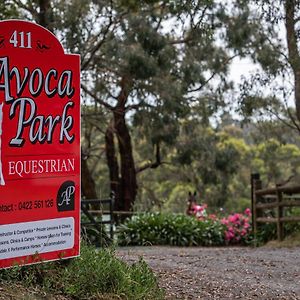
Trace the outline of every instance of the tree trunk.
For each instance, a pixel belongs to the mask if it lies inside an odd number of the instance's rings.
[[[288,57],[289,63],[293,71],[294,77],[295,83],[294,81],[295,86],[294,87],[295,99],[296,113],[298,121],[300,121],[300,57],[298,48],[297,43],[297,34],[295,24],[296,26],[295,13],[295,8],[296,4],[295,0],[285,0],[285,18],[286,34],[288,49]]]
[[[221,185],[221,192],[217,200],[217,207],[219,208],[223,208],[225,204],[228,199],[228,192],[229,178],[229,174],[222,174],[221,179],[222,180]]]
[[[82,195],[87,199],[97,199],[97,195],[95,186],[95,182],[91,175],[91,173],[88,167],[87,160],[86,158],[85,160],[81,154],[81,179],[82,191]]]
[[[38,18],[37,22],[42,26],[53,32],[53,24],[52,15],[52,11],[50,3],[50,0],[39,0],[39,9]]]
[[[129,78],[123,77],[120,84],[121,86],[121,91],[117,98],[118,102],[113,111],[113,120],[114,132],[117,136],[120,159],[120,173],[121,177],[116,181],[119,181],[119,198],[116,197],[116,204],[119,210],[129,211],[132,209],[137,193],[137,188],[136,173],[130,134],[125,120],[126,104],[132,83]],[[111,180],[115,181],[118,177],[115,175],[119,172],[116,155],[110,154],[115,157],[110,157],[108,162],[111,175]],[[111,132],[107,136],[109,144],[106,146],[112,146],[112,141]],[[110,151],[114,151],[113,147]],[[112,185],[115,182],[111,182]]]
[[[135,200],[137,192],[136,171],[133,157],[131,139],[125,120],[125,110],[122,114],[118,109],[114,114],[115,129],[117,133],[118,143],[120,156],[121,170],[121,177],[120,186],[121,192],[120,194],[122,197],[119,204],[120,208],[125,211],[129,211],[131,210]]]
[[[110,184],[111,191],[114,192],[115,196],[115,209],[118,210],[122,210],[121,200],[122,198],[120,186],[119,167],[115,149],[114,136],[114,131],[113,122],[111,123],[107,129],[105,135],[106,155],[108,167],[109,168]]]

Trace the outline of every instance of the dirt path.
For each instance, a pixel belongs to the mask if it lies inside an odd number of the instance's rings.
[[[261,299],[265,300],[270,299],[300,299],[300,248],[294,248],[290,249],[284,248],[275,249],[265,248],[189,248],[167,247],[128,247],[118,249],[117,253],[120,257],[129,262],[133,262],[137,260],[142,256],[145,260],[158,275],[161,286],[165,288],[167,292],[167,299]]]

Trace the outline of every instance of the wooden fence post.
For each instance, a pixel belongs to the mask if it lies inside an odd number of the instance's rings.
[[[260,174],[258,173],[252,173],[251,176],[251,206],[252,220],[252,224],[254,227],[254,181],[256,180],[260,180]]]
[[[284,237],[284,222],[300,222],[300,216],[284,216],[284,207],[300,207],[300,185],[286,186],[276,185],[276,187],[262,189],[262,184],[261,180],[252,178],[256,176],[251,177],[251,190],[253,213],[253,231],[255,240],[255,244],[257,244],[257,240],[258,226],[259,223],[276,223],[277,237],[278,241],[282,241]],[[270,209],[276,212],[275,216],[269,216],[263,214],[264,210],[270,210]]]
[[[262,188],[262,183],[260,179],[260,175],[258,174],[254,174],[253,179],[251,175],[252,185],[251,184],[252,199],[252,223],[255,241],[255,245],[257,245],[257,227],[258,229],[257,222],[257,216],[258,214],[256,206],[257,202],[257,200],[256,191]]]
[[[283,216],[283,209],[281,205],[280,205],[282,201],[282,192],[277,189],[277,208],[277,237],[278,241],[282,241],[283,239],[283,222],[282,224],[281,219]]]
[[[113,191],[111,191],[110,197],[110,201],[111,200],[109,204],[110,218],[110,236],[112,241],[113,241],[114,235],[114,214],[115,198],[115,192]]]

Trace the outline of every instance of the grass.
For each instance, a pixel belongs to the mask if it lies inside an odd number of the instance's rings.
[[[266,243],[265,247],[270,247],[281,248],[286,247],[284,248],[300,247],[300,231],[298,231],[293,233],[288,236],[282,241],[273,240]]]
[[[83,245],[81,251],[81,257],[67,261],[52,262],[23,267],[15,267],[5,270],[0,270],[0,287],[20,286],[22,288],[17,291],[23,290],[22,295],[28,291],[28,295],[34,295],[38,288],[38,294],[52,295],[52,299],[56,299],[56,297],[65,297],[60,299],[133,299],[135,300],[144,299],[155,300],[164,299],[164,291],[158,287],[157,279],[146,263],[142,260],[130,266],[116,257],[113,250],[107,249],[102,249],[98,252],[94,247]],[[18,299],[45,299],[26,296]]]

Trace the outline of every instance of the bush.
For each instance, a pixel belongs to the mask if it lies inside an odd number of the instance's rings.
[[[143,260],[131,265],[127,265],[126,263],[115,257],[114,252],[108,249],[102,249],[98,251],[94,248],[90,246],[83,245],[81,249],[81,257],[70,260],[53,262],[23,267],[15,267],[5,270],[0,270],[0,282],[7,286],[12,282],[22,282],[22,284],[31,287],[40,286],[42,290],[71,297],[75,299],[100,299],[100,294],[102,299],[112,299],[113,297],[125,299],[164,299],[164,293],[158,286],[156,278],[151,270]]]
[[[121,245],[160,245],[193,246],[216,246],[224,244],[224,236],[225,226],[220,221],[208,219],[200,221],[195,218],[180,214],[181,215],[156,213],[148,213],[146,214],[138,215],[127,221],[119,227],[118,242]]]
[[[226,225],[225,238],[226,243],[229,244],[249,244],[252,240],[253,239],[252,235],[252,231],[250,223],[251,213],[250,209],[249,208],[245,210],[243,214],[237,213],[232,214],[227,217],[228,218],[223,218],[221,221],[222,224]]]
[[[259,224],[258,228],[257,237],[257,244],[260,245],[264,244],[272,240],[276,240],[277,238],[277,224],[275,223],[267,223],[263,224]],[[300,232],[300,224],[298,223],[284,223],[283,227],[284,229],[284,233],[285,237],[294,236],[292,235],[296,234]]]
[[[278,239],[277,238],[277,224],[275,223],[266,223],[262,224],[258,224],[257,240],[256,241],[258,245],[264,244],[269,241]],[[300,223],[296,222],[287,222],[283,224],[284,236],[287,237],[292,236],[297,233],[300,232]],[[300,214],[300,208],[286,208],[285,211],[284,215],[287,216],[299,216]],[[271,211],[272,217],[275,217],[275,213]]]

